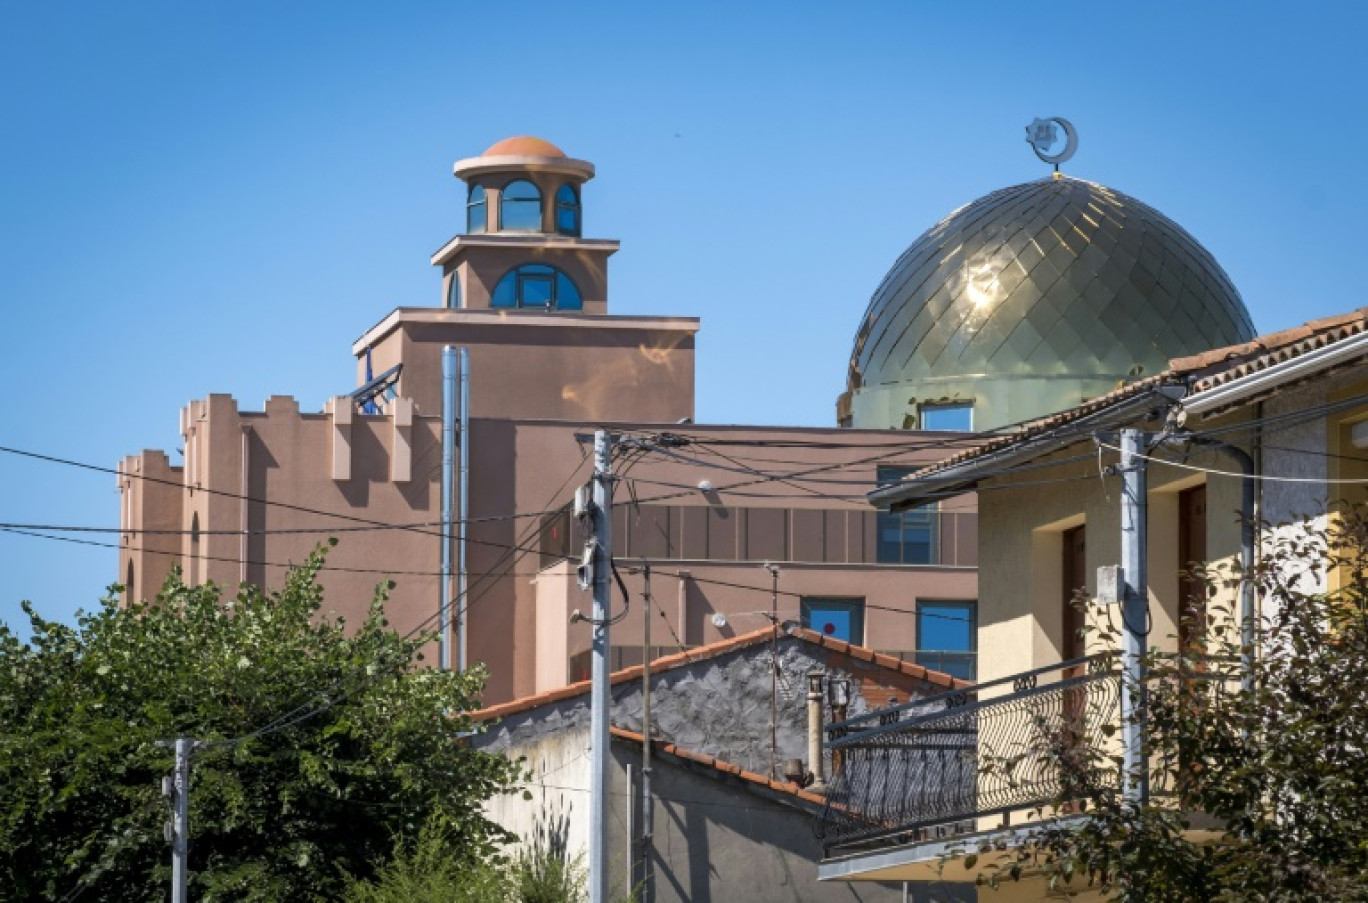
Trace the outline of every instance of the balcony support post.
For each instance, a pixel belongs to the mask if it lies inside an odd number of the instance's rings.
[[[1136,807],[1144,805],[1148,795],[1147,769],[1143,752],[1144,719],[1145,715],[1143,660],[1149,629],[1149,620],[1146,563],[1147,509],[1147,481],[1145,451],[1146,434],[1139,429],[1130,428],[1120,431],[1121,452],[1120,469],[1123,480],[1121,523],[1121,552],[1124,589],[1121,608],[1123,632],[1121,706],[1123,761],[1122,787],[1126,801]]]

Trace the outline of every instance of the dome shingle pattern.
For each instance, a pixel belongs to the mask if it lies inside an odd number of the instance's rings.
[[[947,377],[1031,375],[1129,379],[1160,372],[1170,359],[1248,340],[1256,335],[1251,318],[1233,284],[1213,257],[1186,231],[1152,207],[1104,186],[1065,177],[1031,182],[996,191],[956,211],[918,238],[894,265],[873,296],[854,341],[848,385],[853,391]]]

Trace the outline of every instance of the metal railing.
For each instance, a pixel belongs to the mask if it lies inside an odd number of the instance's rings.
[[[873,712],[828,726],[826,745],[832,756],[833,778],[816,825],[817,835],[828,850],[883,840],[907,841],[974,830],[974,819],[1049,805],[1069,797],[1071,752],[1104,749],[1119,723],[1120,673],[1111,656],[1093,656],[1073,660]]]

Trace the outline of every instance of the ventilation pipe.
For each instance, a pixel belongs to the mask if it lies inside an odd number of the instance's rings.
[[[823,740],[823,712],[825,672],[819,669],[808,671],[808,692],[807,696],[808,710],[808,750],[809,766],[812,777],[811,789],[816,792],[824,792],[827,786],[822,752]]]

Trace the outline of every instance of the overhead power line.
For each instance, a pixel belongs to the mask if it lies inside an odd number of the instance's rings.
[[[10,447],[0,446],[0,452],[70,467],[145,481],[266,506],[337,519],[361,525],[366,529],[399,530],[441,537],[443,532],[426,529],[432,522],[424,522],[409,524],[383,521],[340,512],[332,511],[224,490],[187,485],[183,482],[150,476]],[[465,523],[478,523],[530,518],[556,513],[557,508],[542,511],[522,512],[467,519]],[[272,532],[324,532],[324,528],[301,528],[297,531],[281,529]],[[242,531],[227,531],[239,535]]]

